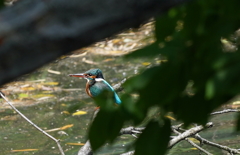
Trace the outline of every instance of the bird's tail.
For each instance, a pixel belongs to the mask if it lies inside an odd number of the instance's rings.
[[[114,94],[115,103],[120,104],[121,104],[121,101],[119,97],[115,91]]]

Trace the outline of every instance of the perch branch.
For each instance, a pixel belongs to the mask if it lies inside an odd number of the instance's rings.
[[[119,92],[123,90],[122,84],[126,82],[126,78],[123,79],[123,80],[113,86],[114,90],[117,92]]]

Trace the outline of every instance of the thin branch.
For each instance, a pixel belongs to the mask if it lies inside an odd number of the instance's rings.
[[[135,151],[131,151],[127,152],[119,155],[133,155]]]
[[[210,123],[207,123],[205,127],[201,125],[199,126],[194,127],[188,130],[187,130],[180,135],[176,137],[171,140],[170,141],[168,147],[170,148],[172,147],[179,142],[184,139],[188,137],[192,136],[201,131],[205,128],[208,127],[206,128],[212,127],[212,122],[208,122]]]
[[[193,142],[188,138],[184,139],[187,141],[192,145],[201,151],[208,155],[214,155],[210,153],[196,144]]]
[[[177,129],[181,127],[184,123],[183,123],[176,125],[172,126],[173,128],[177,128]]]
[[[233,149],[229,147],[225,146],[215,143],[203,138],[197,133],[194,135],[190,137],[192,137],[200,141],[201,143],[213,146],[214,147],[218,147],[216,148],[222,149],[229,152],[230,153],[240,154],[240,149]],[[180,128],[179,129],[180,125],[179,127],[173,126],[173,130],[174,129],[178,131],[184,132],[187,131],[187,130]]]
[[[139,138],[135,135],[137,134],[141,134],[142,132],[145,128],[144,127],[140,128],[129,127],[121,129],[120,134],[121,135],[125,134],[129,134],[136,138]]]
[[[214,115],[226,113],[233,112],[240,112],[238,109],[225,109],[225,110],[214,112],[209,115]]]
[[[88,140],[83,147],[81,147],[80,151],[79,149],[78,155],[92,155],[93,154],[89,140]]]
[[[117,92],[124,90],[123,89],[122,84],[125,83],[126,79],[125,77],[123,80],[113,86],[114,90]]]
[[[138,128],[130,127],[125,128],[121,129],[120,134],[121,135],[126,134],[130,134],[130,135],[134,134],[138,134],[142,133],[142,132],[145,128],[144,127]]]
[[[188,138],[185,138],[186,141],[190,143],[190,144],[198,149],[208,155],[213,155],[207,151],[199,146],[193,142]],[[183,134],[177,131],[178,130],[173,129],[173,132],[179,134],[177,135]]]
[[[17,109],[14,107],[12,103],[8,101],[6,97],[0,92],[0,95],[12,108],[24,119],[34,127],[41,132],[46,136],[48,137],[57,143],[59,150],[60,151],[62,155],[65,155],[61,146],[59,142],[60,141],[54,138],[54,137],[50,135],[46,132],[36,125],[31,121]]]
[[[193,137],[205,144],[207,144],[218,148],[229,152],[229,153],[240,154],[240,151],[237,149],[233,149],[226,146],[221,145],[210,141],[203,138],[198,134],[194,135]]]

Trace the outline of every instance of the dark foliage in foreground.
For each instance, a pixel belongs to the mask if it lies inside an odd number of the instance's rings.
[[[240,26],[240,11],[238,7],[240,5],[240,1],[236,0],[223,0],[218,2],[211,0],[200,0],[178,7],[174,7],[162,16],[156,18],[155,29],[156,27],[156,42],[145,48],[126,56],[129,59],[139,57],[150,57],[160,55],[166,58],[167,62],[161,64],[146,70],[142,73],[128,80],[125,85],[125,93],[121,97],[123,101],[122,105],[118,107],[111,107],[111,101],[106,105],[101,107],[101,111],[94,121],[90,131],[89,135],[93,150],[97,149],[107,142],[112,142],[117,137],[120,130],[123,126],[124,122],[131,121],[138,125],[145,119],[148,109],[154,106],[160,107],[160,114],[158,119],[152,120],[147,124],[145,129],[142,134],[137,140],[135,144],[136,154],[145,154],[158,155],[166,152],[170,134],[170,122],[163,117],[169,112],[173,112],[176,118],[182,121],[187,125],[194,123],[203,124],[207,122],[210,113],[240,92],[240,82],[239,78],[240,72],[240,55],[239,51],[230,52],[224,51],[222,47],[221,38],[229,38]],[[97,141],[94,135],[101,135],[103,131],[108,131],[106,135],[102,135]],[[135,93],[139,94],[139,98],[136,101],[130,94]],[[238,43],[238,37],[233,35],[231,38],[235,37],[233,41],[236,46]],[[101,106],[101,96],[97,102]]]

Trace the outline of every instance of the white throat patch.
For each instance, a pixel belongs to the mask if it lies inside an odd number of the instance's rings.
[[[99,82],[102,81],[106,81],[104,79],[100,78],[95,78],[95,81]]]

